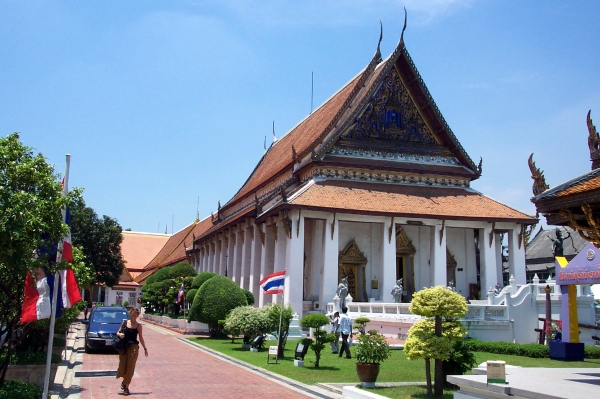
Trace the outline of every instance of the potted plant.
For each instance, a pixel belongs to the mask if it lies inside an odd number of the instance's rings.
[[[355,356],[357,360],[356,368],[359,379],[363,388],[374,388],[377,377],[379,373],[380,363],[384,361],[390,357],[390,348],[384,336],[376,330],[370,330],[364,334],[360,334],[356,343]]]

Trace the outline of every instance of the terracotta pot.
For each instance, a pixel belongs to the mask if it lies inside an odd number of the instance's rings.
[[[357,373],[362,387],[371,388],[375,388],[375,383],[379,373],[380,369],[380,365],[371,363],[357,363],[356,366]]]

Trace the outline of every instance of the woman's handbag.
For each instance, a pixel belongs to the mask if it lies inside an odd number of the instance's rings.
[[[123,351],[127,349],[127,342],[125,338],[126,337],[121,338],[117,336],[117,337],[114,338],[113,343],[113,348],[119,352]],[[120,328],[119,328],[118,332],[121,333],[123,332],[123,326],[126,321],[123,321]]]

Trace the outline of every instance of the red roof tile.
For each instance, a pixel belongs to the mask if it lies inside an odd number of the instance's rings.
[[[379,214],[440,219],[446,218],[451,219],[512,221],[522,223],[533,223],[536,219],[511,208],[472,190],[454,188],[405,186],[401,185],[388,185],[338,181],[327,181],[313,185],[297,197],[290,201],[292,205],[314,208],[347,211],[351,213]]]
[[[169,235],[123,231],[122,233],[123,239],[121,246],[121,253],[125,262],[125,266],[130,275],[135,278],[141,271],[154,257],[163,247],[170,237]]]

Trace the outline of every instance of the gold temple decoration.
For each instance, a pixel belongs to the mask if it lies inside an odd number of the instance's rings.
[[[534,196],[535,197],[545,191],[549,188],[548,184],[545,181],[544,172],[537,168],[533,159],[533,153],[529,156],[528,164],[532,175],[531,177],[534,181],[532,189]]]
[[[491,230],[489,234],[489,246],[491,249],[493,241],[494,237],[494,233],[495,227],[496,222],[493,222],[492,225]]]
[[[338,284],[345,276],[348,280],[348,292],[354,299],[358,299],[360,301],[365,301],[367,297],[366,290],[366,275],[365,271],[367,262],[367,258],[365,256],[360,250],[354,239],[339,253],[338,262]],[[361,283],[359,286],[359,280]]]
[[[262,226],[265,224],[261,224],[259,227],[257,224],[260,239],[263,246],[265,245],[265,231],[264,233]]]
[[[449,283],[452,282],[456,285],[456,274],[457,262],[453,254],[446,247],[446,262],[447,284],[450,285]]]
[[[280,216],[287,238],[290,239],[292,238],[292,220],[289,216],[289,211],[286,209],[281,212]]]
[[[237,239],[237,234],[236,232],[232,232],[231,237],[232,244],[235,248]]]
[[[245,243],[245,233],[246,231],[242,224],[241,226],[240,224],[240,229],[238,233],[239,233],[242,245]]]
[[[335,230],[336,214],[334,211],[333,220],[331,226],[331,240],[333,240]]]
[[[299,209],[298,219],[297,224],[297,239],[299,236],[300,227],[301,215],[301,209]]]
[[[392,215],[391,222],[388,233],[388,243],[391,243],[391,239],[393,231],[394,225],[394,218]]]
[[[569,209],[565,208],[560,210],[559,214],[567,219],[569,227],[575,229],[584,240],[591,242],[597,247],[600,247],[600,221],[594,216],[590,204],[583,204],[581,208],[586,218],[589,227],[583,226],[578,223],[576,219],[577,218]]]
[[[443,239],[445,228],[445,220],[446,219],[442,220],[442,224],[440,230],[440,235],[439,244],[441,247],[443,240]]]
[[[252,241],[254,240],[254,224],[250,224],[248,227],[248,232]]]
[[[415,281],[414,274],[414,258],[416,250],[412,242],[408,237],[405,232],[399,224],[396,228],[396,255],[401,257],[408,256],[409,263],[407,262],[406,266],[410,274],[411,278],[405,280],[404,284],[409,293],[409,295],[415,291],[414,282]]]
[[[273,216],[272,215],[269,219],[271,224],[270,225],[273,232],[275,242],[276,241],[278,240],[278,229],[277,222],[275,221]]]
[[[588,140],[588,145],[590,152],[590,159],[592,162],[592,171],[600,166],[600,137],[591,119],[591,110],[588,112],[586,120],[588,128],[589,133]]]

